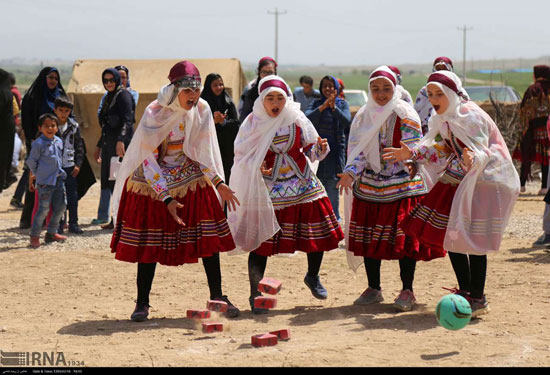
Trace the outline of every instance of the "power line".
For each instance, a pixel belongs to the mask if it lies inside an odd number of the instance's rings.
[[[287,14],[287,11],[279,11],[276,7],[274,12],[268,10],[268,14],[273,15],[275,15],[275,53],[274,57],[275,61],[278,61],[278,19],[279,15],[282,15]]]

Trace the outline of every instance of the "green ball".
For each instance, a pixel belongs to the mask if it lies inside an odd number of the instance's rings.
[[[465,297],[455,294],[450,294],[443,297],[438,303],[436,309],[436,317],[439,324],[449,330],[458,330],[465,327],[470,322],[472,313],[470,304]]]

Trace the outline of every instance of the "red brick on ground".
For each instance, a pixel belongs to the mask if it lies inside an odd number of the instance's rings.
[[[256,335],[251,337],[251,344],[255,347],[273,346],[277,345],[278,341],[278,339],[276,335],[268,334],[262,334],[260,335]]]
[[[202,329],[203,333],[223,332],[223,324],[221,323],[202,323]]]
[[[281,329],[283,330],[273,331],[268,333],[277,336],[279,340],[283,340],[285,341],[290,339],[290,330],[288,329]]]
[[[211,317],[211,312],[208,310],[187,310],[187,318],[192,319],[207,319]]]

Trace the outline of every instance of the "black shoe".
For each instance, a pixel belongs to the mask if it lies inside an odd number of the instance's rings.
[[[69,226],[68,230],[70,233],[79,234],[83,234],[83,230],[77,225],[79,224],[69,224]]]
[[[229,318],[235,318],[239,316],[240,312],[240,310],[232,304],[229,300],[227,296],[220,296],[222,297],[212,298],[212,300],[226,302],[228,306],[227,311],[223,315]]]
[[[315,298],[320,299],[322,300],[327,299],[328,295],[327,291],[321,283],[318,275],[314,277],[313,277],[308,274],[306,274],[306,276],[304,280],[304,283],[308,286],[312,293]]]
[[[533,244],[533,246],[539,246],[546,245],[550,244],[550,235],[546,234],[541,235]]]
[[[255,297],[254,296],[250,296],[249,299],[249,301],[251,308],[252,313],[258,315],[263,314],[267,314],[269,310],[264,308],[260,308],[254,307],[254,301]]]
[[[20,222],[19,225],[19,229],[29,229],[31,228],[31,224],[27,222]]]
[[[12,184],[18,181],[17,177],[14,177],[16,176],[10,174],[7,178],[7,181],[5,182],[4,189],[8,189]]]
[[[13,207],[20,209],[22,209],[24,206],[23,202],[20,201],[15,198],[12,198],[10,202],[10,205]]]
[[[149,304],[141,303],[137,302],[136,305],[135,309],[131,316],[131,320],[135,322],[142,322],[146,320],[148,316],[150,307]]]

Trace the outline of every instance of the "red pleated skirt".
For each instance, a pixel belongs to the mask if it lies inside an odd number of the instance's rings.
[[[427,261],[445,256],[446,252],[441,248],[434,248],[420,244],[418,240],[406,235],[402,228],[402,221],[415,205],[422,201],[423,197],[410,197],[387,203],[378,203],[366,201],[354,197],[350,222],[348,250],[359,256],[385,260],[401,259],[407,257],[417,260]]]
[[[443,248],[443,245],[450,213],[453,199],[459,185],[438,182],[419,204],[415,206],[402,222],[402,228],[406,234],[423,244],[437,248]]]
[[[298,251],[309,253],[327,251],[338,248],[339,243],[344,237],[343,232],[337,220],[328,197],[323,197],[312,202],[303,203],[291,206],[275,211],[276,216],[281,230],[255,250],[256,254],[264,256],[271,256],[276,254],[291,253]]]
[[[170,214],[165,204],[146,195],[139,194],[129,191],[124,187],[119,207],[117,221],[111,243],[111,249],[116,259],[129,262],[151,263],[156,262],[165,265],[174,266],[190,263],[197,263],[199,258],[208,257],[220,252],[231,251],[235,246],[227,221],[216,194],[210,185],[203,187],[197,184],[194,190],[189,189],[185,196],[174,198],[184,206],[178,210],[178,214],[186,226],[179,225]]]

